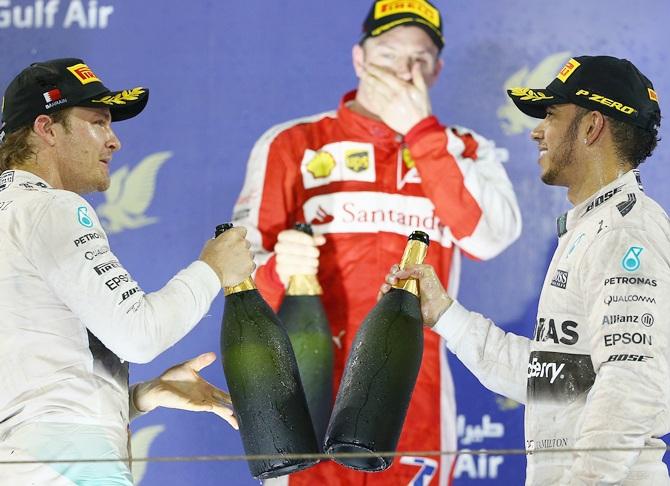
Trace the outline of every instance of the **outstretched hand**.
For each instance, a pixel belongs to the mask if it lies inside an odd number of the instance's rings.
[[[230,395],[210,384],[199,375],[199,371],[212,363],[216,360],[216,355],[211,351],[168,369],[156,379],[137,385],[133,396],[135,407],[142,412],[147,412],[158,407],[162,407],[193,411],[206,411],[214,413],[229,423],[233,428],[238,429],[238,422],[233,413]]]
[[[404,280],[410,278],[416,278],[419,282],[419,294],[421,305],[421,311],[424,324],[431,327],[438,321],[440,317],[449,307],[453,301],[443,287],[432,266],[425,264],[419,265],[410,265],[402,271],[398,265],[391,266],[390,273],[385,277],[385,282],[381,287],[378,295],[378,299],[391,290],[392,286],[400,280]]]

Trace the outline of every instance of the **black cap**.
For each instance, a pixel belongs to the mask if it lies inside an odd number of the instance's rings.
[[[426,0],[376,0],[373,5],[364,22],[361,42],[370,37],[376,37],[398,26],[406,26],[413,25],[421,28],[428,34],[440,51],[444,46],[444,40],[442,26],[442,20],[440,12],[436,7]]]
[[[141,87],[120,91],[110,91],[89,67],[81,59],[67,58],[46,61],[32,64],[16,76],[6,89],[2,105],[2,124],[0,128],[0,143],[5,135],[25,126],[31,125],[38,115],[52,113],[70,107],[78,106],[87,107],[109,108],[113,121],[124,120],[135,116],[143,110],[148,100],[149,91]]]
[[[217,237],[234,226],[233,223],[228,222],[217,225],[215,229],[215,238]]]
[[[313,230],[311,224],[304,222],[296,222],[293,228],[308,235],[313,236]]]
[[[430,241],[429,236],[428,234],[422,231],[418,230],[414,231],[409,235],[408,240],[414,240],[419,241],[427,245],[428,245]]]
[[[609,56],[581,56],[569,60],[556,77],[545,89],[523,88],[515,88],[506,91],[517,107],[527,115],[537,118],[545,118],[547,106],[570,103],[602,113],[615,119],[632,124],[648,131],[654,131],[660,123],[660,109],[657,95],[650,80],[639,71],[630,61]]]

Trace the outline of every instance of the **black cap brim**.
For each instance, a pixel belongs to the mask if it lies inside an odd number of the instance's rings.
[[[77,103],[77,106],[82,106],[98,108],[109,108],[113,122],[125,120],[132,118],[142,112],[148,102],[149,94],[149,90],[141,87],[138,87],[127,90],[117,91],[111,91],[104,93],[89,100]]]
[[[551,105],[571,103],[570,101],[546,89],[516,88],[511,88],[507,93],[519,110],[528,115],[535,118],[545,118],[546,114],[546,108]]]

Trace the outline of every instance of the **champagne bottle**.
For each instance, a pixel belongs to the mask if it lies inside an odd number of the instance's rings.
[[[321,299],[322,291],[316,275],[290,275],[285,296],[278,311],[278,316],[285,327],[293,348],[318,444],[322,445],[330,414],[332,402],[333,359],[333,346],[332,335]],[[304,223],[297,223],[294,228],[312,236],[311,225]]]
[[[275,455],[274,459],[262,459],[249,460],[248,465],[253,476],[258,479],[265,479],[279,476],[304,469],[316,463],[316,459],[301,459],[281,457],[287,454],[314,454],[319,452],[296,362],[289,339],[284,328],[270,306],[265,302],[250,277],[237,285],[224,288],[225,299],[221,335],[221,348],[223,359],[224,372],[235,412],[238,419],[242,441],[247,455]],[[232,223],[217,226],[216,236],[232,227]]]
[[[332,457],[336,462],[352,468],[371,472],[383,470],[391,466],[393,457],[383,456],[379,452],[393,452],[396,448],[421,363],[423,348],[423,326],[418,295],[418,282],[414,279],[407,279],[396,283],[390,291],[384,295],[366,317],[356,335],[348,358],[327,431],[324,448],[327,453],[370,453],[363,457]],[[415,231],[410,236],[400,264],[401,268],[424,261],[430,239],[426,233]]]

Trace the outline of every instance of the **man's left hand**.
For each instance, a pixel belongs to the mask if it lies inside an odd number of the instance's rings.
[[[407,134],[411,128],[424,119],[430,116],[432,112],[428,89],[421,71],[420,62],[412,65],[412,81],[404,81],[385,69],[375,65],[369,64],[364,65],[360,89],[365,90],[366,99],[370,100],[372,110],[380,117],[383,122],[395,131],[403,136]]]
[[[228,422],[233,428],[238,429],[238,423],[233,413],[231,400],[229,394],[215,387],[202,378],[198,372],[215,361],[216,357],[215,353],[209,352],[170,368],[157,378],[140,384],[135,387],[133,399],[137,411],[148,412],[160,406],[170,408],[192,411],[208,411],[216,414]]]

